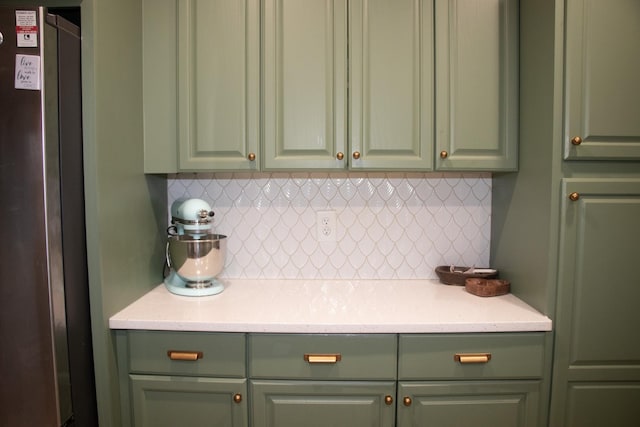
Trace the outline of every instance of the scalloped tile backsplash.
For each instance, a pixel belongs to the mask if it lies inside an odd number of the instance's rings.
[[[491,175],[487,173],[212,173],[170,175],[168,182],[168,208],[175,199],[182,197],[200,198],[210,203],[215,213],[214,232],[228,236],[227,259],[221,278],[349,279],[401,279],[436,278],[434,270],[437,265],[489,266],[491,211]],[[317,235],[317,211],[332,210],[336,213],[336,242],[319,242]]]

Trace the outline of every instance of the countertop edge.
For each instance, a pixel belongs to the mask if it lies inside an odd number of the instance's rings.
[[[137,321],[109,321],[110,330],[140,330],[163,331],[239,333],[323,334],[415,334],[424,333],[435,334],[458,333],[496,333],[519,332],[550,332],[552,328],[552,320],[511,325],[489,324],[463,324],[455,325],[449,324],[427,325],[395,325],[381,324],[350,326],[299,325],[283,324],[274,325],[250,324],[241,325],[237,324],[230,325],[218,324],[180,324],[173,322],[166,323]]]

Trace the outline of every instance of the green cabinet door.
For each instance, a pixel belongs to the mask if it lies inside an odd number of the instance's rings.
[[[263,126],[264,131],[263,148],[263,166],[265,170],[345,169],[346,159],[340,159],[338,153],[345,153],[346,134],[347,68],[347,0],[264,0],[263,7]]]
[[[259,102],[260,92],[259,0],[143,0],[143,93],[144,117],[145,173],[160,173],[187,171],[238,170],[256,170],[259,166]]]
[[[436,157],[435,168],[441,170],[515,170],[517,166],[517,0],[352,0],[143,0],[143,107],[145,173],[172,173],[184,171],[253,170],[408,170],[425,171],[434,169],[434,153],[447,152],[446,158]]]
[[[380,382],[368,381],[272,381],[252,380],[250,385],[252,401],[252,426],[257,427],[317,427],[338,426],[361,427],[393,427],[395,422],[395,381]]]
[[[640,425],[640,382],[634,382],[571,383],[568,388],[566,415],[563,427],[596,427],[605,426],[628,427],[636,427]]]
[[[594,425],[598,424],[583,424],[584,414],[599,413],[598,418],[611,420],[608,425],[624,426],[639,425],[640,342],[638,338],[640,289],[637,268],[640,263],[640,252],[637,247],[640,240],[640,178],[573,178],[563,180],[563,197],[561,223],[558,297],[555,324],[556,330],[551,408],[551,427]],[[612,420],[625,420],[618,423]]]
[[[460,427],[464,426],[483,427],[538,427],[538,410],[540,395],[540,381],[453,381],[449,382],[400,382],[398,387],[397,418],[397,427],[429,426],[434,427]]]
[[[174,427],[179,426],[206,427],[247,427],[248,423],[246,380],[242,379],[223,379],[149,375],[130,375],[131,385],[133,425],[137,427]]]
[[[429,170],[433,168],[434,107],[433,46],[433,0],[352,0],[349,6],[349,96],[350,146],[349,161],[351,169],[384,170],[404,169]]]
[[[178,171],[178,118],[177,85],[177,21],[176,16],[177,0],[142,0],[142,61],[143,123],[144,173],[174,173]]]
[[[435,22],[436,134],[436,170],[517,170],[518,150],[518,22],[519,16],[517,0],[435,0]]]
[[[566,35],[565,106],[564,155],[566,159],[613,160],[640,159],[640,52],[640,2],[633,0],[566,0]]]

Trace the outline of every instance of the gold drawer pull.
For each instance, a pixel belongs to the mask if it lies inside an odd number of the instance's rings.
[[[315,363],[319,363],[332,364],[341,361],[341,354],[304,354],[304,360],[310,364]]]
[[[462,364],[481,363],[488,363],[491,359],[491,353],[467,353],[463,354],[454,354],[454,360]]]
[[[203,351],[182,351],[170,350],[166,352],[168,356],[171,360],[190,361],[196,361],[203,358]]]

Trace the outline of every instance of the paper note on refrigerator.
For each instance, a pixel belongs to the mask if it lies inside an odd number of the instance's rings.
[[[37,47],[38,43],[38,38],[37,15],[35,10],[18,10],[15,12],[16,16],[16,27],[17,47]]]
[[[40,68],[40,57],[36,55],[30,55],[16,54],[15,79],[15,89],[39,90],[41,89]]]

